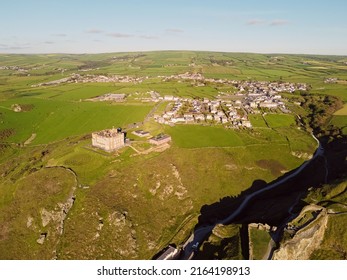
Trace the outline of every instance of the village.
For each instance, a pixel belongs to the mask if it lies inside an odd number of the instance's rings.
[[[199,83],[198,86],[204,86],[206,82],[221,83],[227,85],[232,85],[236,88],[236,92],[232,93],[226,92],[219,92],[214,101],[207,98],[196,98],[196,99],[176,97],[168,95],[160,97],[152,101],[162,100],[171,102],[163,114],[159,115],[154,115],[155,120],[160,124],[174,125],[180,123],[190,124],[195,123],[218,123],[230,128],[238,128],[242,127],[251,128],[252,125],[248,117],[249,114],[253,114],[260,113],[260,110],[281,111],[281,113],[290,113],[290,111],[286,106],[286,99],[279,93],[292,93],[297,90],[304,91],[308,90],[306,84],[298,84],[283,82],[242,81],[238,81],[218,79],[206,79],[200,74],[193,74],[185,73],[185,74],[170,76],[169,79],[178,79],[191,80]],[[167,81],[167,77],[163,79]]]
[[[60,79],[42,83],[37,84],[31,86],[34,87],[49,86],[62,84],[69,83],[130,83],[137,84],[143,82],[143,80],[147,79],[149,77],[133,77],[129,76],[109,75],[96,75],[92,74],[82,75],[74,73],[72,73],[71,76]]]
[[[164,112],[160,114],[154,112],[152,116],[157,123],[173,126],[177,124],[200,124],[207,125],[220,124],[227,128],[252,128],[252,124],[249,118],[249,114],[258,114],[266,112],[272,112],[291,113],[286,104],[288,101],[283,97],[281,93],[292,93],[296,91],[307,91],[307,85],[284,82],[244,81],[240,81],[217,79],[206,79],[200,74],[194,74],[187,73],[163,78],[165,82],[172,79],[177,79],[185,81],[189,80],[194,82],[198,86],[205,86],[207,82],[220,83],[227,85],[231,85],[235,88],[235,92],[219,92],[215,99],[205,98],[189,98],[170,95],[164,95],[152,90],[147,92],[145,97],[134,98],[146,102],[167,102]],[[92,133],[92,146],[99,148],[108,152],[114,151],[125,146],[127,141],[126,134],[120,130],[112,129],[98,132]],[[149,143],[155,146],[161,146],[171,141],[171,136],[162,134],[152,137],[147,131],[137,130],[131,133],[141,138],[146,137]],[[123,102],[127,98],[128,94],[114,93],[109,93],[90,99],[86,101],[108,101]],[[127,144],[138,153],[141,153],[129,143]],[[152,151],[151,147],[148,151]]]
[[[197,123],[206,123],[204,122],[214,123],[229,124],[233,126],[238,126],[251,127],[251,124],[247,116],[247,111],[245,111],[240,100],[236,100],[235,102],[222,100],[221,99],[211,100],[207,98],[200,99],[178,98],[180,97],[165,96],[163,100],[170,101],[175,101],[167,106],[172,108],[166,111],[161,115],[154,115],[154,119],[161,124],[174,125],[180,123],[188,124]]]

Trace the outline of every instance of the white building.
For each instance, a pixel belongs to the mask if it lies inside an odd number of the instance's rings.
[[[213,120],[214,119],[213,116],[214,115],[208,114],[206,116],[206,120]]]
[[[118,129],[112,128],[114,129],[109,129],[103,130],[99,132],[92,133],[92,146],[102,149],[108,152],[111,152],[125,146],[125,134],[120,130],[122,129]]]
[[[250,121],[248,120],[242,120],[242,126],[249,128],[253,127],[252,126]]]
[[[174,97],[169,95],[165,95],[164,98],[164,100],[169,101],[173,101],[174,99]]]
[[[202,114],[198,114],[194,115],[196,122],[197,120],[204,121],[205,121],[205,116]]]
[[[259,107],[266,108],[277,108],[278,106],[278,104],[277,103],[269,102],[264,101],[266,102],[261,102],[259,105]]]

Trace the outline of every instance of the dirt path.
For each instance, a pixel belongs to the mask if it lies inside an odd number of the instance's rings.
[[[154,147],[152,147],[146,150],[142,151],[140,151],[131,145],[128,146],[133,149],[138,155],[144,155],[148,154],[152,152],[162,152],[171,147],[170,146],[168,143],[165,143]]]
[[[24,146],[29,145],[36,137],[36,133],[34,133],[24,142]]]

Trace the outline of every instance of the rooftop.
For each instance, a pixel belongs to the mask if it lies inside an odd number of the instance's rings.
[[[111,129],[107,129],[94,133],[97,134],[99,136],[110,138],[117,136],[118,134],[122,134],[122,132],[120,128],[117,129],[113,128]]]
[[[156,136],[151,138],[151,140],[156,140],[157,141],[165,139],[170,138],[170,136],[166,134],[160,134]]]

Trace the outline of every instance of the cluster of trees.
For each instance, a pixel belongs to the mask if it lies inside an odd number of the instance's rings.
[[[314,134],[319,137],[329,135],[331,136],[341,134],[340,129],[329,124],[331,118],[334,112],[338,110],[343,107],[343,102],[338,97],[325,95],[310,94],[306,92],[301,92],[300,95],[295,97],[295,100],[300,102],[303,109],[305,109],[306,113],[305,115],[301,115],[302,120],[307,130],[313,130]]]

